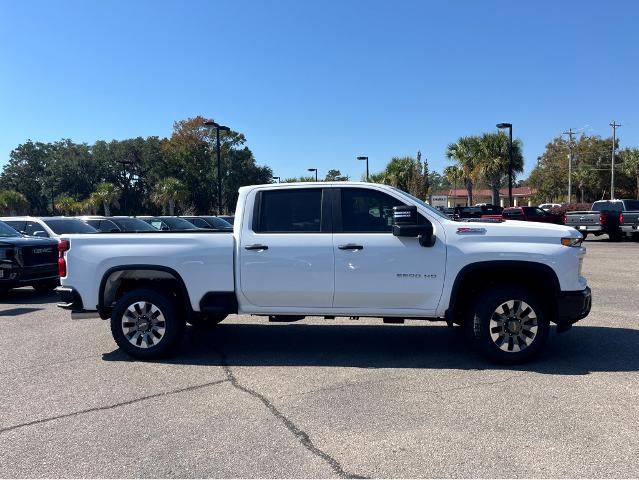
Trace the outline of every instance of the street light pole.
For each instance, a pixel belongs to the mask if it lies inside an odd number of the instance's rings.
[[[314,170],[315,174],[315,180],[317,183],[318,179],[318,170],[315,168],[308,168],[308,171],[313,172]]]
[[[513,172],[512,137],[512,124],[508,123],[500,123],[495,126],[499,129],[503,129],[508,128],[509,132],[509,159],[508,174],[509,186],[508,184],[509,192],[509,206],[512,207],[513,205],[512,185],[513,181]]]
[[[571,173],[572,175],[573,153],[573,135],[576,133],[572,131],[572,127],[566,132],[562,133],[569,136],[569,155],[568,160],[569,158],[568,179],[568,203],[571,203],[572,184]]]
[[[221,165],[221,158],[220,135],[220,131],[230,131],[229,127],[220,125],[212,120],[204,121],[204,126],[215,128],[216,132],[216,143],[217,165],[217,211],[218,215],[222,215],[222,188]]]
[[[359,156],[358,155],[357,160],[365,160],[366,162],[366,182],[369,182],[369,160],[367,156]]]
[[[614,176],[615,161],[616,139],[616,128],[622,125],[618,124],[613,120],[613,122],[609,124],[613,130],[612,152],[611,159],[611,182],[610,199],[613,200],[614,198],[614,191],[615,187]]]

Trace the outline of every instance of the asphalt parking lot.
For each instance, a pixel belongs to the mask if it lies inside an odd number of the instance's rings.
[[[74,320],[54,306],[55,296],[37,294],[28,288],[13,291],[0,302],[0,477],[592,477],[636,477],[639,471],[639,281],[639,242],[612,243],[599,239],[585,242],[589,251],[583,268],[595,296],[591,315],[565,334],[552,333],[542,359],[518,368],[495,367],[466,349],[457,329],[415,321],[402,325],[383,325],[381,320],[311,319],[291,324],[269,324],[259,318],[236,316],[208,331],[190,329],[177,357],[167,361],[148,363],[132,361],[116,349],[105,320]]]

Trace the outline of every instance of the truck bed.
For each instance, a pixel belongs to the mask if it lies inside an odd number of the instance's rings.
[[[82,234],[64,235],[70,242],[70,247],[66,254],[68,269],[64,284],[75,289],[80,293],[86,310],[96,310],[101,282],[109,275],[113,273],[117,274],[117,269],[133,265],[141,270],[148,266],[161,266],[180,275],[185,284],[193,310],[200,311],[199,302],[207,292],[234,292],[234,254],[235,242],[232,232],[189,231],[189,232],[156,232],[141,234]]]

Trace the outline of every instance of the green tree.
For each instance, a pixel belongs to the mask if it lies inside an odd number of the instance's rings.
[[[347,181],[349,180],[348,176],[345,176],[341,174],[340,170],[330,169],[325,177],[325,181]]]
[[[0,209],[5,215],[7,214],[13,216],[27,213],[29,208],[29,203],[26,197],[21,193],[11,190],[7,190],[3,191],[0,191]]]
[[[507,183],[509,167],[509,136],[500,131],[495,133],[485,133],[479,139],[477,145],[477,156],[475,162],[475,177],[484,179],[488,185],[492,192],[492,203],[499,206],[499,192],[502,186]],[[522,172],[524,164],[521,140],[515,139],[512,144],[513,166],[513,175]]]
[[[443,171],[444,177],[448,183],[448,184],[453,186],[453,190],[457,188],[457,184],[463,181],[464,177],[464,172],[458,167],[454,165],[446,166]]]
[[[78,203],[76,199],[68,195],[63,194],[57,197],[55,201],[55,205],[57,210],[65,215],[71,215],[77,211],[77,203]]]
[[[169,215],[173,216],[175,213],[175,205],[185,201],[189,198],[187,187],[178,179],[172,177],[168,177],[160,181],[156,184],[152,194],[151,195],[151,201],[162,208],[164,214],[165,208],[168,204]]]
[[[631,177],[635,180],[635,195],[638,200],[639,198],[639,148],[627,148],[619,152],[619,156],[622,162],[621,168],[623,172],[627,175]]]
[[[97,187],[95,191],[89,197],[93,199],[93,204],[101,205],[103,208],[105,217],[111,215],[110,207],[114,206],[119,208],[119,203],[120,191],[114,184],[107,182],[101,182]]]
[[[479,137],[475,136],[468,136],[464,137],[460,137],[457,142],[448,145],[446,153],[447,158],[456,162],[458,167],[463,173],[463,180],[467,193],[467,201],[468,205],[473,205],[473,189],[474,183],[477,179],[477,160],[479,155],[480,147]]]

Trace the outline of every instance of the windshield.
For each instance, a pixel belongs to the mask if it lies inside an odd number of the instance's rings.
[[[230,223],[223,219],[217,217],[211,216],[205,218],[209,224],[210,224],[214,227],[212,228],[223,229],[232,229],[233,227]]]
[[[78,219],[41,219],[56,235],[79,233],[97,233],[96,229]]]
[[[184,219],[180,218],[163,218],[162,220],[173,229],[180,230],[188,230],[199,229],[191,223]]]
[[[0,237],[6,238],[9,237],[21,237],[21,235],[15,230],[4,222],[0,221]]]
[[[142,220],[135,218],[118,218],[116,219],[109,219],[114,223],[123,231],[127,232],[148,231],[156,231],[156,229],[147,223]]]
[[[395,187],[390,187],[394,190],[404,196],[409,198],[414,202],[425,208],[439,217],[450,221],[449,217],[439,210],[433,207],[416,197],[400,189]]]

